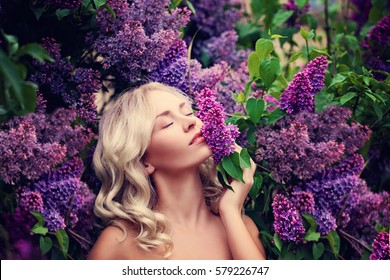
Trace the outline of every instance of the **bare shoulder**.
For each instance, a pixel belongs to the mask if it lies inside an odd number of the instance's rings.
[[[265,257],[265,250],[263,245],[259,237],[259,231],[255,223],[249,216],[245,215],[244,214],[243,219],[244,223],[246,226],[249,232],[256,244],[259,249],[263,254]]]
[[[153,257],[141,249],[137,245],[136,237],[137,235],[135,231],[126,227],[126,233],[120,228],[116,226],[107,226],[102,232],[99,236],[88,256],[87,259],[92,260],[116,260],[139,259],[149,259]]]

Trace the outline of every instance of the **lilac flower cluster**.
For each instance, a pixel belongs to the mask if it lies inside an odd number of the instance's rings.
[[[390,260],[390,237],[388,232],[379,232],[374,241],[372,245],[373,252],[370,256],[370,260]]]
[[[388,192],[376,193],[372,192],[367,186],[366,181],[360,180],[359,184],[353,191],[353,193],[357,198],[356,206],[350,211],[350,216],[353,217],[345,228],[349,232],[356,238],[368,246],[372,243],[377,233],[375,229],[375,224],[378,223],[382,225],[388,225],[390,222],[390,195]]]
[[[86,41],[101,55],[103,68],[108,69],[113,73],[117,74],[127,82],[131,82],[142,79],[144,74],[145,75],[156,69],[171,48],[179,38],[179,33],[177,29],[183,27],[189,20],[189,12],[185,7],[184,9],[178,8],[168,13],[169,0],[159,1],[155,0],[141,1],[134,1],[130,4],[124,0],[111,0],[107,2],[117,14],[115,20],[108,11],[99,9],[97,23],[99,31],[97,34],[90,33]]]
[[[75,108],[79,116],[89,122],[94,123],[97,117],[94,93],[100,89],[100,74],[97,70],[93,70],[89,68],[74,68],[73,66],[68,60],[61,58],[61,49],[59,44],[52,38],[44,38],[42,41],[42,45],[54,59],[54,63],[47,62],[43,63],[34,60],[36,71],[31,77],[31,80],[39,85],[40,92],[49,97],[53,95],[57,95],[61,96],[66,105],[71,108]]]
[[[217,102],[215,94],[208,88],[202,89],[197,97],[197,106],[199,110],[197,113],[197,117],[201,119],[204,124],[201,130],[202,135],[204,136],[208,145],[212,150],[215,163],[218,164],[222,159],[224,157],[234,152],[235,148],[235,139],[240,135],[237,127],[230,124],[226,125],[224,121],[225,113],[221,104]]]
[[[218,36],[226,31],[234,30],[236,22],[241,18],[241,11],[233,6],[230,0],[200,0],[193,3],[196,11],[196,15],[193,15],[193,20],[198,28],[200,28],[203,33],[207,34],[209,38],[211,37]]]
[[[81,152],[90,141],[94,135],[90,129],[82,126],[70,126],[76,117],[76,111],[60,108],[51,115],[47,115],[42,113],[33,113],[20,117],[15,118],[2,125],[3,129],[0,133],[0,175],[4,181],[9,184],[14,184],[24,177],[29,180],[35,180],[55,166],[63,161],[67,155],[72,157]]]
[[[52,5],[57,8],[64,9],[68,9],[72,10],[79,7],[82,3],[82,0],[69,0],[65,1],[61,0],[44,0],[44,2],[45,4]]]
[[[308,191],[294,191],[291,195],[291,201],[295,206],[301,215],[302,214],[313,214],[315,206],[315,202],[314,197],[312,192]]]
[[[297,5],[295,1],[293,0],[288,0],[288,2],[284,4],[282,8],[285,10],[290,11],[294,11],[293,15],[289,18],[287,22],[286,21],[287,26],[296,28],[296,30],[299,30],[300,26],[302,25],[301,20],[304,15],[309,11],[310,7],[310,3],[306,4],[303,8],[299,10]]]
[[[273,226],[275,231],[278,235],[280,239],[284,241],[291,242],[300,243],[303,239],[305,232],[303,225],[302,219],[299,213],[293,204],[284,195],[278,194],[274,197],[272,205],[274,216],[274,221]]]
[[[310,62],[308,64],[302,72],[295,74],[293,80],[289,84],[282,94],[280,98],[280,108],[291,114],[296,114],[300,112],[314,112],[314,100],[313,96],[321,90],[324,86],[325,73],[328,66],[328,62],[326,56],[321,56],[314,59]]]
[[[326,56],[319,56],[314,59],[307,64],[304,70],[308,76],[310,83],[312,87],[312,93],[310,94],[314,95],[318,93],[324,86],[325,76],[326,70],[328,66],[328,60]]]
[[[238,39],[238,36],[235,30],[229,30],[224,32],[218,37],[212,37],[204,41],[201,47],[204,54],[208,56],[212,61],[212,63],[219,63],[223,61],[227,62],[233,69],[237,69],[242,61],[246,61],[248,56],[250,52],[249,50],[237,50],[236,44]]]
[[[21,178],[23,176],[30,180],[37,179],[44,173],[49,171],[50,169],[63,160],[66,154],[66,147],[58,142],[47,143],[39,141],[37,134],[36,127],[27,121],[21,120],[16,126],[0,131],[0,175],[3,181],[8,184],[16,184]]]
[[[257,134],[257,147],[255,160],[259,161],[266,160],[273,175],[275,180],[279,182],[287,182],[295,178],[302,180],[306,180],[310,179],[317,173],[322,171],[327,167],[341,159],[344,152],[344,144],[331,141],[314,142],[310,138],[307,125],[301,123],[294,120],[286,126],[278,128],[264,127],[258,129]]]
[[[149,75],[150,80],[159,82],[173,86],[178,88],[193,98],[195,98],[199,91],[207,87],[213,90],[218,87],[219,83],[224,79],[228,67],[226,63],[222,62],[209,68],[202,68],[202,65],[195,59],[188,60],[186,53],[187,51],[185,42],[181,40],[177,40],[168,52],[166,58],[160,62],[158,68]]]
[[[376,46],[388,46],[390,43],[390,14],[389,14],[385,16],[377,23],[377,25],[376,26],[372,28],[367,36],[370,41]]]
[[[300,72],[296,74],[295,73],[293,81],[290,82],[288,86],[283,92],[280,98],[280,108],[291,114],[295,114],[301,112],[314,112],[314,99],[312,95],[313,89],[310,83],[308,75],[304,72]]]

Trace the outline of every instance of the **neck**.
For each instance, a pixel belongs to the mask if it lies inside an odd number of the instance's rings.
[[[174,224],[187,227],[195,227],[200,223],[202,219],[211,214],[205,202],[204,191],[200,176],[199,169],[192,171],[178,172],[174,174],[160,173],[157,170],[153,176],[153,180],[157,190],[158,198],[155,208],[155,210],[167,216],[171,223]]]

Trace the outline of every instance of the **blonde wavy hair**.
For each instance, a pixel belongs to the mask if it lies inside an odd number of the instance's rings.
[[[165,259],[170,256],[173,246],[169,223],[164,215],[152,210],[158,198],[152,182],[146,173],[143,158],[149,145],[155,120],[156,112],[146,96],[148,92],[162,91],[170,93],[181,98],[191,105],[191,101],[180,90],[160,83],[152,82],[129,91],[125,91],[103,115],[99,125],[99,137],[93,160],[94,169],[101,181],[102,185],[95,202],[95,214],[103,220],[106,225],[115,225],[122,229],[124,234],[122,242],[127,237],[126,225],[121,221],[126,221],[133,231],[138,233],[136,240],[138,246],[146,252],[159,251]],[[200,172],[204,188],[206,203],[214,213],[218,213],[218,203],[223,187],[217,182],[215,167],[211,157],[200,166]]]

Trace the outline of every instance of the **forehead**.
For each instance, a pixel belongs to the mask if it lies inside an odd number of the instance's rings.
[[[172,93],[165,91],[161,91],[156,90],[148,92],[148,99],[151,105],[156,109],[157,113],[160,112],[167,110],[170,110],[171,108],[175,108],[185,101],[186,105],[188,103],[186,99],[184,97],[180,97]]]

